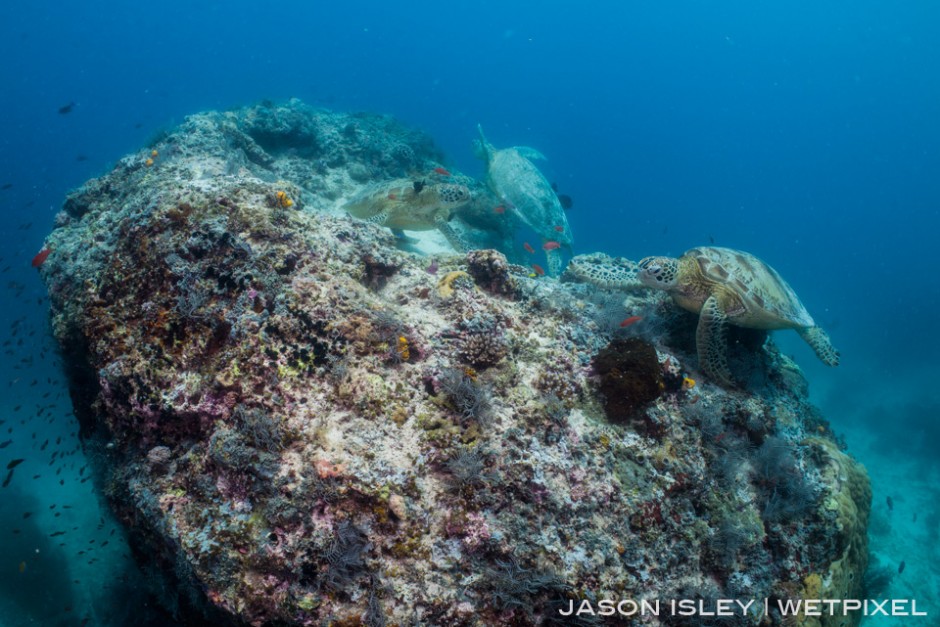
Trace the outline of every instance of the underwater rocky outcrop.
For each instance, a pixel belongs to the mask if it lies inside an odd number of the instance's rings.
[[[621,329],[624,296],[534,275],[494,248],[428,258],[404,251],[388,229],[337,214],[342,201],[370,182],[432,172],[444,159],[427,137],[381,116],[330,113],[292,102],[196,115],[69,196],[46,245],[51,252],[40,268],[51,298],[53,328],[65,359],[85,444],[97,466],[97,481],[128,530],[137,558],[152,567],[163,602],[187,622],[238,625],[473,625],[604,624],[602,617],[563,618],[557,611],[603,599],[722,599],[858,598],[867,560],[866,530],[870,493],[865,471],[841,449],[825,421],[808,402],[805,381],[794,363],[760,338],[731,357],[750,374],[746,389],[725,389],[698,378],[686,336],[695,323],[657,294],[629,294],[626,305],[645,320]],[[498,246],[508,233],[482,219],[460,226],[470,241]],[[711,624],[701,617],[645,618],[648,625]],[[786,624],[849,625],[856,619],[799,617]],[[479,198],[486,195],[478,182],[453,172]],[[759,624],[759,616],[743,616],[728,624]],[[778,613],[762,624],[785,624]]]

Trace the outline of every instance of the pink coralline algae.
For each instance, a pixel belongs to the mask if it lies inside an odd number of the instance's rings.
[[[613,298],[590,286],[533,275],[486,185],[449,167],[450,178],[473,189],[474,201],[449,223],[473,248],[467,255],[432,248],[433,262],[387,229],[346,216],[337,209],[368,184],[432,171],[446,160],[427,136],[383,116],[334,113],[291,102],[194,115],[158,141],[159,167],[145,168],[136,154],[70,194],[45,247],[56,252],[40,269],[50,295],[53,328],[65,361],[83,437],[100,451],[95,473],[162,599],[173,599],[179,617],[194,624],[287,625],[509,625],[566,624],[557,610],[585,598],[791,598],[811,593],[858,599],[867,561],[868,481],[863,469],[833,441],[829,425],[807,401],[805,381],[795,364],[762,338],[741,348],[751,380],[740,390],[723,389],[700,375],[686,319],[657,293],[638,292]],[[627,315],[642,315],[643,323],[619,328]]]

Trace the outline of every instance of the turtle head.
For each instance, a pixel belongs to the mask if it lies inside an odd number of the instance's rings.
[[[445,204],[453,206],[458,206],[470,201],[472,197],[470,190],[467,186],[455,184],[441,184],[437,190],[441,201]]]
[[[642,259],[638,264],[640,269],[637,275],[640,282],[649,287],[658,289],[669,290],[675,288],[678,282],[679,268],[678,260],[674,258],[658,256],[653,256]]]

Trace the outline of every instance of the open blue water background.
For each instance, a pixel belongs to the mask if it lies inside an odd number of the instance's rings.
[[[814,399],[871,471],[874,488],[872,548],[892,569],[905,559],[907,568],[892,584],[891,596],[923,599],[940,616],[937,567],[940,520],[937,490],[940,432],[938,311],[940,306],[940,5],[935,2],[592,2],[298,2],[37,2],[0,4],[0,186],[0,282],[0,334],[6,342],[0,369],[0,442],[13,439],[0,458],[26,457],[10,486],[0,491],[0,623],[7,624],[73,624],[90,615],[100,624],[123,624],[100,586],[119,591],[125,578],[119,533],[97,508],[90,482],[80,483],[81,455],[48,334],[42,286],[30,264],[67,192],[190,113],[295,97],[326,108],[390,113],[429,132],[448,155],[452,167],[482,177],[470,146],[479,121],[495,146],[532,145],[548,156],[545,173],[576,201],[569,214],[577,253],[600,251],[637,258],[711,243],[747,249],[777,267],[842,351],[843,365],[827,370],[792,332],[775,337],[806,371]],[[44,586],[42,592],[24,593],[26,583]],[[42,441],[63,439],[40,453]],[[57,109],[74,101],[67,116]]]

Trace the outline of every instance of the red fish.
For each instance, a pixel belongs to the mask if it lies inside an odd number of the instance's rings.
[[[536,264],[532,264],[532,267],[535,273],[539,276],[543,276],[545,275],[545,271],[540,265]]]
[[[545,251],[549,251],[557,249],[561,247],[560,243],[556,241],[548,241],[543,244],[542,249]]]
[[[388,195],[388,199],[391,200],[397,200],[397,195],[394,193],[389,193]]]
[[[499,205],[495,207],[494,208],[494,212],[497,214],[504,214],[505,212],[505,208],[503,205]]]
[[[644,319],[640,316],[631,316],[621,321],[619,326],[622,328],[628,327]]]
[[[433,171],[438,174],[444,176],[452,176],[452,174],[447,170],[442,167],[436,167]]]
[[[32,267],[37,268],[41,266],[46,260],[52,251],[51,249],[47,248],[43,248],[40,252],[35,255],[31,263]]]
[[[531,254],[535,252],[534,248],[527,242],[526,241],[523,245],[523,246],[526,251]]]
[[[564,227],[559,225],[555,226],[554,225],[554,230],[557,232],[561,233],[564,232]]]

